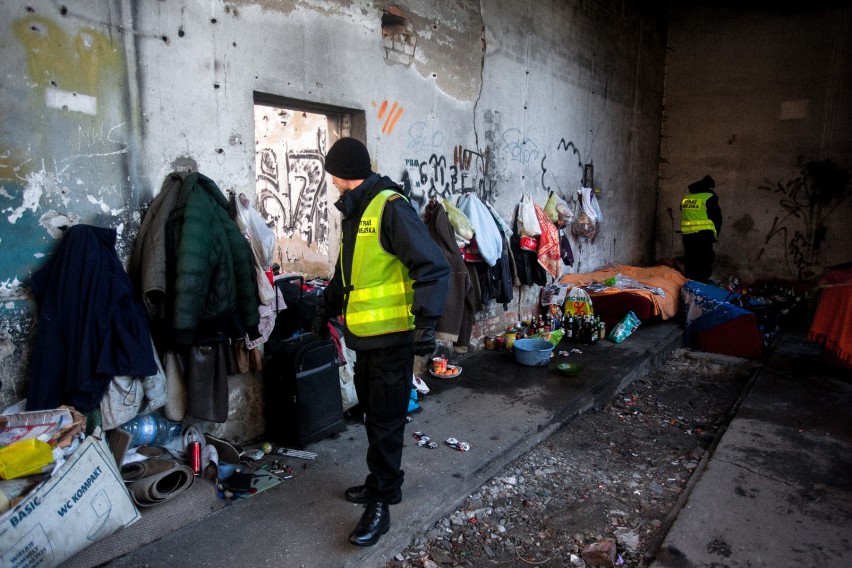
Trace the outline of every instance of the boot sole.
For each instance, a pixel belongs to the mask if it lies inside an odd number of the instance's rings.
[[[381,535],[387,534],[389,532],[389,528],[382,531],[379,536],[374,539],[370,541],[359,542],[359,541],[351,536],[350,535],[349,542],[354,545],[363,547],[372,546],[376,544],[380,539]]]

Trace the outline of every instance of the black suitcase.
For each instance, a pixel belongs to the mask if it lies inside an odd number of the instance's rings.
[[[280,343],[274,353],[268,354],[264,369],[266,420],[266,434],[271,440],[287,446],[303,447],[345,429],[336,344],[330,339],[319,339],[309,332]]]
[[[305,293],[304,288],[305,281],[301,275],[276,276],[274,282],[286,304],[286,309],[276,312],[277,314],[273,333],[276,338],[283,339],[288,339],[297,334],[310,330],[317,313],[319,307],[323,301],[321,291],[317,290],[313,292]]]

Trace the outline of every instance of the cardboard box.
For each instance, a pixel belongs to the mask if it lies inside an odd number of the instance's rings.
[[[88,436],[80,446],[52,476],[34,489],[14,507],[0,517],[0,566],[14,568],[43,568],[54,567],[96,542],[141,518],[126,489],[112,454],[105,440],[95,436]]]

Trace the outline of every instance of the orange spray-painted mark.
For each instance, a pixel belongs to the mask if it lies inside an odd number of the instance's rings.
[[[388,105],[388,101],[384,100],[381,105],[378,114],[378,119],[385,119],[382,129],[382,133],[388,134],[392,132],[397,122],[405,110],[395,102],[392,105],[388,112],[387,109]],[[387,115],[385,117],[386,111],[387,111]]]

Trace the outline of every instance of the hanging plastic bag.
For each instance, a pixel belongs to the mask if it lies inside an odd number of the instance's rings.
[[[578,236],[585,237],[591,240],[595,237],[597,229],[597,216],[591,205],[590,196],[593,190],[590,188],[578,188],[578,197],[575,208],[576,212],[572,224],[572,233]]]
[[[273,260],[276,243],[275,233],[264,221],[262,217],[251,205],[246,195],[241,193],[237,200],[238,224],[249,240],[259,265],[263,268],[270,266]]]
[[[520,248],[526,251],[537,252],[539,247],[539,237],[535,237],[521,236],[520,239]]]
[[[271,264],[273,259],[277,241],[273,230],[267,226],[262,217],[250,204],[246,195],[241,193],[236,201],[237,219],[238,226],[250,243],[255,263],[259,296],[261,303],[267,305],[275,299],[274,289],[266,274],[267,269]]]
[[[541,235],[541,227],[537,217],[534,204],[529,194],[524,194],[519,205],[518,220],[519,230],[522,237],[537,237]]]
[[[557,210],[558,198],[555,192],[551,191],[547,201],[545,205],[544,210],[550,220],[554,223],[558,221],[559,216]]]
[[[443,204],[447,212],[450,223],[457,235],[466,241],[470,241],[474,234],[474,229],[470,220],[458,207],[451,203],[448,199],[444,198]]]
[[[135,417],[138,413],[143,404],[144,392],[142,381],[138,377],[122,376],[114,376],[110,382],[106,392],[100,402],[103,429],[108,430],[113,429]]]

